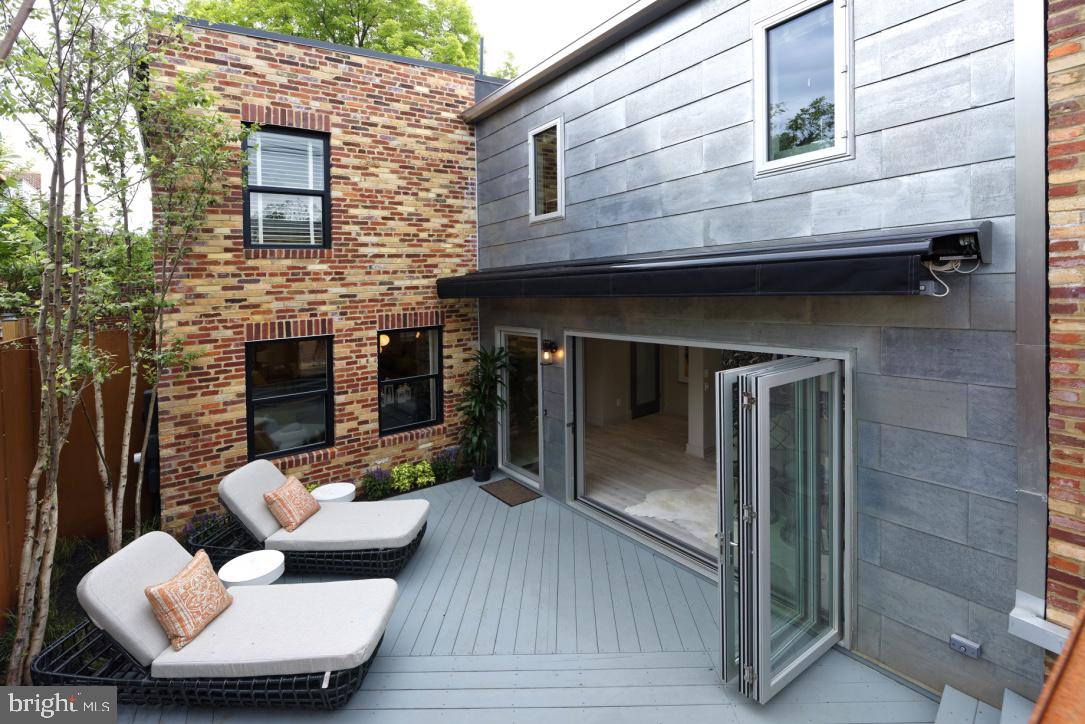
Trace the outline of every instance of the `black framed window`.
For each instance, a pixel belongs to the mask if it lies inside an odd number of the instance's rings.
[[[330,247],[330,175],[328,134],[300,130],[263,127],[250,135],[245,142],[247,184],[244,193],[244,238],[246,246],[255,248],[278,247]]]
[[[332,336],[313,337],[251,342],[246,345],[247,425],[250,459],[273,457],[330,446],[334,443],[334,412]]]
[[[378,336],[378,374],[379,420],[381,434],[387,434],[440,423],[443,418],[442,340],[439,326],[381,331]]]

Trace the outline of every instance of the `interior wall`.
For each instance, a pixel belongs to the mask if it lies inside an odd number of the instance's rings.
[[[604,425],[631,419],[630,398],[630,343],[621,341],[596,339],[585,340],[585,392],[586,412],[589,425]]]
[[[679,382],[678,377],[682,347],[670,345],[661,345],[661,412],[668,415],[684,417],[688,414],[688,383]]]

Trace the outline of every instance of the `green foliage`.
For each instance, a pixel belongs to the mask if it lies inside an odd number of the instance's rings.
[[[474,363],[461,394],[461,398],[456,407],[461,419],[460,447],[466,463],[475,467],[483,467],[490,463],[493,441],[492,437],[498,411],[504,407],[506,402],[503,392],[505,372],[508,366],[507,350],[499,347],[492,350],[481,348],[474,353]]]
[[[188,0],[185,14],[197,18],[255,28],[472,68],[477,68],[479,35],[468,0]]]
[[[392,491],[392,477],[386,469],[375,467],[368,470],[363,476],[363,483],[365,495],[367,500],[379,500],[388,497]]]
[[[504,60],[500,66],[494,72],[489,74],[496,78],[512,79],[519,75],[519,69],[518,65],[515,61],[515,55],[510,51],[506,51]]]
[[[430,461],[430,464],[435,476],[436,482],[441,483],[447,482],[461,477],[461,465],[459,461],[459,452],[457,448],[447,448],[433,455]]]
[[[437,481],[435,473],[429,461],[421,461],[414,465],[415,480],[414,483],[415,487],[420,488],[428,487],[434,485]]]
[[[417,475],[414,464],[409,463],[403,463],[393,467],[392,471],[391,488],[397,492],[401,493],[405,493],[410,491],[414,485]]]

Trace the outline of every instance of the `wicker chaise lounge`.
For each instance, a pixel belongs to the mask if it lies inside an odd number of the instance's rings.
[[[284,553],[287,572],[349,575],[358,578],[395,577],[418,547],[424,535],[429,511],[429,501],[422,500],[334,503],[324,504],[319,511],[292,532],[284,530],[269,510],[263,496],[282,485],[286,477],[268,460],[256,460],[227,475],[219,485],[219,496],[229,514],[194,531],[185,542],[190,552],[205,550],[216,569],[236,556],[253,550],[276,549]]]
[[[396,582],[388,579],[233,587],[233,602],[182,650],[173,650],[143,590],[169,578],[193,558],[166,532],[145,534],[90,571],[79,584],[77,596],[89,619],[44,650],[31,665],[34,684],[60,686],[117,685],[119,702],[133,704],[337,709],[343,705],[360,685],[377,650],[398,595]]]

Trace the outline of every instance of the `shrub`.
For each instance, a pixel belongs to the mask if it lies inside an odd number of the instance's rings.
[[[409,463],[403,463],[395,466],[392,470],[391,487],[396,491],[402,493],[409,492],[414,484],[416,479],[417,473],[413,464]]]
[[[366,497],[369,500],[378,500],[387,497],[391,493],[392,487],[392,477],[387,470],[379,467],[375,467],[369,469],[363,476],[363,484]]]
[[[460,467],[458,459],[458,448],[452,447],[438,452],[433,457],[430,462],[436,481],[442,483],[450,481],[459,477]]]
[[[416,487],[420,488],[432,486],[436,483],[436,478],[435,473],[429,461],[422,461],[414,465],[415,478],[414,483]]]

